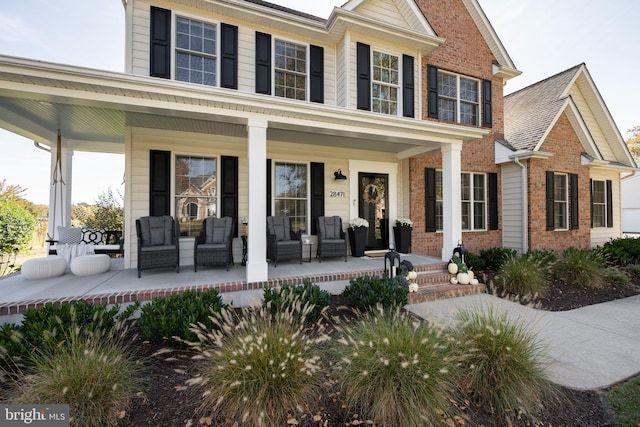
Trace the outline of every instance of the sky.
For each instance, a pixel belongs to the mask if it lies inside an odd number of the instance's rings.
[[[640,85],[636,81],[640,67],[640,36],[636,30],[640,18],[640,0],[478,0],[494,29],[521,75],[509,81],[505,87],[505,95],[584,62],[624,139],[628,138],[628,129],[640,124]],[[0,13],[0,54],[120,72],[124,70],[124,9],[120,0],[22,0],[3,3]],[[0,179],[27,189],[26,198],[32,202],[47,204],[49,197],[50,155],[34,146],[34,142],[0,129]],[[76,152],[73,161],[73,203],[96,201],[97,196],[109,188],[123,192],[124,158],[120,155],[99,155]],[[318,0],[271,0],[271,2],[325,18],[329,16],[334,6],[340,6],[344,1]]]

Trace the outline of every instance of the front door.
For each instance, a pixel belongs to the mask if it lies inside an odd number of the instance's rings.
[[[387,208],[386,204],[388,199],[388,174],[382,174],[359,172],[358,177],[359,188],[358,192],[359,206],[359,217],[366,219],[369,223],[367,244],[366,250],[383,249],[388,248],[388,225]]]

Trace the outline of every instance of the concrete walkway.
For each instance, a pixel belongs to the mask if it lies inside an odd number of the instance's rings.
[[[490,307],[528,324],[533,332],[537,334],[549,358],[547,372],[551,381],[566,387],[581,390],[603,389],[640,374],[640,295],[620,300],[598,304],[563,312],[552,312],[537,310],[487,294],[478,294],[411,305],[405,307],[420,317],[431,321],[445,323],[452,322],[458,311],[470,308],[477,308],[485,310]]]

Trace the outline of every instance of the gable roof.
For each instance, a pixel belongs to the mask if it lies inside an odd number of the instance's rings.
[[[504,97],[504,110],[505,138],[515,150],[538,152],[546,138],[560,116],[566,113],[573,128],[582,143],[586,154],[596,161],[636,168],[635,163],[584,63],[582,63]]]

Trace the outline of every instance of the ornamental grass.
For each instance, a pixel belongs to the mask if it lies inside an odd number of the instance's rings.
[[[504,291],[525,297],[530,296],[545,296],[548,292],[548,269],[545,263],[536,256],[518,255],[510,255],[502,264],[496,276],[496,282]]]
[[[268,304],[259,308],[244,308],[240,317],[230,310],[225,310],[215,319],[213,329],[200,324],[191,329],[198,335],[198,342],[189,343],[200,353],[194,358],[201,361],[200,374],[188,381],[200,402],[199,412],[204,419],[220,416],[242,425],[257,426],[282,426],[287,424],[289,418],[313,409],[317,404],[323,382],[321,358],[318,343],[328,340],[319,326],[314,330],[305,328],[305,318],[315,308],[310,304],[303,305],[297,301],[291,304],[285,303],[273,314]]]
[[[500,313],[494,308],[473,308],[460,311],[457,316],[457,324],[451,333],[461,345],[460,349],[464,354],[462,371],[465,373],[461,387],[468,392],[472,401],[492,413],[507,425],[519,414],[533,416],[543,409],[542,403],[552,404],[557,396],[557,389],[548,379],[544,371],[545,364],[544,360],[545,352],[536,335],[531,331],[524,319],[513,319],[506,313]]]
[[[454,373],[459,371],[454,343],[443,334],[440,328],[414,320],[399,311],[380,308],[363,315],[361,319],[340,328],[338,338],[332,342],[334,361],[333,375],[341,391],[347,410],[355,411],[376,425],[409,427],[439,424],[443,419],[449,419],[454,410],[452,402],[456,395],[456,383]]]

